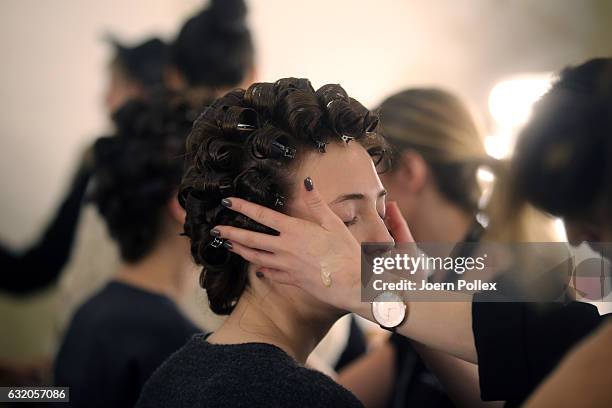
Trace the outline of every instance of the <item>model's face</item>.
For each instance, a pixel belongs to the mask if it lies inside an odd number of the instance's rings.
[[[295,189],[303,189],[303,180],[307,177],[311,177],[321,196],[331,209],[345,224],[354,237],[360,242],[390,242],[392,239],[383,221],[385,213],[386,192],[378,176],[372,159],[364,148],[355,141],[347,144],[331,144],[326,146],[326,153],[322,154],[317,152],[309,153],[303,160],[296,172],[295,178],[296,182]],[[302,201],[294,200],[289,205],[289,214],[301,218],[310,218]],[[293,195],[299,198],[299,193]]]
[[[385,214],[386,192],[377,174],[372,159],[362,146],[353,141],[346,144],[331,144],[326,146],[326,153],[313,152],[304,157],[295,173],[294,198],[288,204],[288,214],[303,219],[312,219],[303,201],[299,199],[299,191],[304,189],[303,179],[311,177],[321,196],[331,209],[345,224],[358,242],[394,242],[383,221]],[[320,316],[327,318],[337,318],[343,313],[317,300],[300,289],[291,287],[283,287],[282,296],[301,309],[301,315]]]

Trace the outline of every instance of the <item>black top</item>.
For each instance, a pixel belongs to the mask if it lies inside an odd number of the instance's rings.
[[[208,343],[203,335],[196,335],[185,346],[166,361],[153,375],[145,385],[137,405],[140,408],[167,407],[185,408],[190,407],[222,407],[226,408],[241,407],[255,408],[262,407],[270,408],[303,407],[363,407],[353,394],[322,373],[303,367],[278,347],[264,343],[249,343],[230,345],[221,345]]]
[[[478,359],[481,394],[483,400],[500,400],[507,401],[509,406],[518,405],[528,397],[540,383],[555,367],[568,351],[582,339],[594,331],[606,316],[600,316],[596,307],[590,304],[581,302],[557,303],[535,303],[503,302],[497,303],[485,302],[477,298],[486,294],[476,294],[472,307],[473,321],[473,330]]]
[[[70,386],[70,404],[60,406],[87,407],[133,407],[145,382],[159,365],[199,330],[185,318],[169,298],[118,282],[113,281],[79,308],[71,322],[56,359],[54,370],[56,386]]]

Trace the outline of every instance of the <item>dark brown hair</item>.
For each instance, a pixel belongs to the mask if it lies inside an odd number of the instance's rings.
[[[223,246],[216,248],[210,244],[215,240],[210,234],[210,229],[217,225],[230,225],[270,234],[278,233],[220,205],[221,199],[231,196],[240,197],[261,205],[283,211],[283,205],[291,199],[292,170],[297,162],[308,152],[325,152],[325,144],[354,140],[364,146],[378,160],[384,157],[383,143],[374,132],[378,119],[358,102],[348,96],[340,85],[328,84],[315,91],[307,79],[287,78],[273,83],[255,83],[246,90],[235,90],[218,99],[199,116],[187,141],[186,167],[178,199],[186,210],[185,234],[191,238],[191,251],[196,263],[203,266],[199,284],[207,291],[211,309],[218,314],[229,314],[247,286],[247,262],[239,256],[226,250]]]

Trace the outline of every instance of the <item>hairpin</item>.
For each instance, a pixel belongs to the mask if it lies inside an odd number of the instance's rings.
[[[222,246],[224,241],[222,238],[216,237],[210,243],[209,245],[214,248],[218,248]]]
[[[252,131],[256,129],[256,127],[252,125],[239,123],[236,127],[238,131]]]
[[[348,144],[351,141],[355,139],[354,137],[346,135],[342,135],[341,138],[344,142]]]
[[[327,143],[320,141],[315,140],[316,148],[320,151],[318,152],[325,153],[326,151],[326,147],[325,147]]]
[[[276,200],[274,206],[276,207],[280,207],[284,206],[286,198],[283,196],[277,193],[276,194]]]
[[[274,142],[272,143],[272,147],[277,150],[281,152],[279,153],[285,157],[290,158],[292,159],[295,158],[296,150],[296,149],[291,148],[284,145],[279,142]]]

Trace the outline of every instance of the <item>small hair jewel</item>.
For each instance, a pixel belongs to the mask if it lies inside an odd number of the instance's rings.
[[[237,130],[242,131],[251,131],[256,130],[256,127],[252,125],[240,123],[236,125]]]
[[[286,198],[283,196],[277,193],[276,194],[276,200],[274,206],[276,207],[280,207],[284,206]]]
[[[209,245],[214,248],[218,248],[222,246],[224,241],[222,238],[216,237],[210,243]]]
[[[295,158],[296,150],[296,149],[291,148],[284,145],[278,142],[273,142],[272,145],[274,149],[280,152],[280,154],[284,156],[284,157],[291,158],[291,159]]]
[[[349,142],[354,140],[355,138],[351,136],[346,135],[342,135],[341,138],[344,142],[348,144]]]

